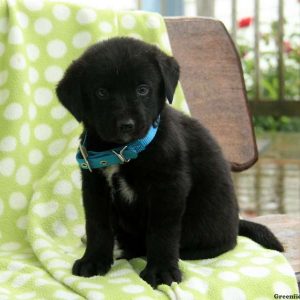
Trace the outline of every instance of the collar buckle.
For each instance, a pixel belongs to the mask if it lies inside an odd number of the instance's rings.
[[[121,149],[119,153],[114,150],[112,150],[113,154],[115,154],[118,158],[122,164],[125,163],[129,162],[130,160],[131,159],[126,159],[123,154],[123,153],[127,147],[127,145],[125,146]]]
[[[92,169],[88,161],[88,153],[85,147],[80,143],[79,145],[79,149],[83,158],[85,162],[81,164],[83,166],[81,167],[88,168],[89,171],[92,172]]]

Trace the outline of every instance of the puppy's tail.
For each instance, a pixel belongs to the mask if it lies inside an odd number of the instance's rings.
[[[280,252],[284,252],[284,249],[282,245],[272,232],[265,226],[264,225],[245,220],[240,220],[239,223],[239,235],[247,237],[260,244],[264,247],[269,249],[276,250]]]

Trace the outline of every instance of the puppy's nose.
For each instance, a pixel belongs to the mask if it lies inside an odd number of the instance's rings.
[[[122,120],[118,121],[118,126],[119,130],[123,133],[129,133],[133,132],[135,124],[135,122],[131,119],[125,119],[127,120]]]

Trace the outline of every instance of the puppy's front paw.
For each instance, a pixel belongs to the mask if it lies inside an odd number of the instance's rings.
[[[178,283],[181,282],[182,278],[180,270],[176,267],[171,266],[167,267],[163,266],[154,266],[148,267],[150,266],[146,266],[146,268],[140,273],[140,277],[144,280],[154,288],[155,288],[160,284],[164,284],[171,285],[173,281]]]
[[[76,260],[73,266],[72,270],[72,274],[75,275],[85,277],[90,277],[96,275],[102,275],[106,274],[109,270],[113,262],[113,260],[107,259],[100,259],[96,260],[96,259],[81,258],[81,259]]]

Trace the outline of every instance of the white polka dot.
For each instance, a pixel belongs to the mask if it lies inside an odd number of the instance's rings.
[[[46,259],[56,258],[60,256],[54,251],[48,250],[47,250],[45,251],[44,252],[40,254],[39,258],[42,260],[48,260]]]
[[[261,278],[265,277],[270,274],[270,270],[263,267],[242,267],[241,269],[240,267],[240,272],[245,275],[247,276]]]
[[[17,21],[18,21],[20,26],[23,28],[27,28],[28,24],[28,17],[25,13],[18,11],[16,14]]]
[[[46,68],[45,73],[45,79],[49,82],[53,83],[57,83],[62,77],[63,75],[63,71],[61,67],[57,66],[50,66]]]
[[[87,294],[87,300],[100,300],[105,299],[105,298],[104,294],[98,291],[89,291]]]
[[[77,149],[78,147],[79,142],[79,138],[76,136],[72,138],[68,146],[68,148],[73,149]]]
[[[130,32],[129,37],[131,37],[135,39],[141,40],[142,42],[143,38],[140,34],[135,33],[131,33]]]
[[[112,32],[113,28],[111,24],[108,22],[103,22],[105,21],[101,22],[100,21],[99,28],[100,30],[105,33],[108,33]]]
[[[123,16],[121,20],[121,24],[124,28],[129,29],[130,29],[134,28],[136,24],[136,20],[134,16],[130,15],[127,15]]]
[[[204,281],[200,279],[195,277],[192,277],[188,279],[185,284],[186,284],[186,286],[192,289],[196,290],[201,293],[205,294],[207,292],[208,288],[208,284]]]
[[[24,83],[23,85],[23,89],[26,94],[29,95],[31,94],[31,88],[29,84],[30,83]]]
[[[8,29],[8,19],[6,17],[2,17],[1,19],[0,17],[0,32],[2,33],[6,33]]]
[[[17,53],[13,55],[12,54],[10,61],[10,63],[11,67],[17,70],[23,70],[26,66],[26,60],[22,53]]]
[[[231,267],[236,265],[237,263],[236,261],[226,260],[221,260],[215,264],[217,265],[215,266],[222,267]]]
[[[190,267],[189,270],[194,272],[200,275],[205,276],[210,276],[212,274],[213,270],[212,268],[204,267],[200,266],[202,267]]]
[[[65,165],[77,165],[77,163],[76,158],[74,153],[71,153],[69,154],[63,159],[62,164]],[[74,184],[74,181],[73,182]]]
[[[7,70],[3,70],[5,71],[0,71],[0,86],[6,83],[8,76],[8,74]]]
[[[67,134],[71,133],[71,132],[79,127],[79,123],[77,121],[72,119],[72,120],[69,121],[63,125],[62,130],[63,134],[67,135]]]
[[[232,282],[238,281],[240,278],[239,274],[233,272],[227,271],[223,271],[225,272],[220,272],[218,276],[219,276],[219,278],[225,281]]]
[[[258,257],[251,259],[251,262],[258,265],[262,265],[269,264],[273,262],[273,259],[269,258],[259,257]]]
[[[17,254],[12,256],[13,259],[22,260],[24,260],[28,258],[32,258],[35,256],[29,253],[20,253],[22,254]]]
[[[7,266],[7,270],[12,271],[18,271],[24,268],[25,266],[25,264],[23,263],[13,261]]]
[[[58,139],[54,141],[48,146],[48,153],[52,156],[56,156],[60,154],[65,148],[67,141],[66,139]]]
[[[36,107],[31,103],[30,102],[28,109],[28,115],[30,120],[31,120],[35,119],[37,111],[36,112]]]
[[[35,281],[35,285],[41,287],[39,286],[49,285],[53,284],[53,281],[42,279],[44,278],[40,278]]]
[[[35,68],[31,67],[30,67],[28,71],[29,79],[30,82],[33,83],[37,82],[37,81],[39,78],[39,74]]]
[[[126,268],[119,270],[115,271],[112,271],[108,273],[109,277],[116,277],[123,276],[134,272],[133,271],[132,269],[124,269]]]
[[[19,185],[25,185],[29,183],[31,178],[31,173],[30,169],[26,166],[22,166],[17,170],[16,175],[16,180]]]
[[[7,100],[9,96],[10,93],[9,90],[5,89],[1,90],[0,91],[0,105],[4,104]]]
[[[59,290],[54,293],[54,296],[59,299],[68,300],[78,300],[82,298],[83,297],[80,297],[72,292],[68,292],[63,290]]]
[[[75,170],[71,173],[71,179],[73,183],[76,188],[81,189],[82,183],[81,174],[79,170],[77,169]],[[75,157],[74,154],[73,156]]]
[[[71,193],[73,189],[72,184],[71,185],[70,181],[65,180],[61,180],[56,183],[54,187],[54,194],[63,195],[67,195]]]
[[[16,223],[18,228],[24,230],[28,229],[27,228],[28,223],[28,219],[27,216],[23,216],[19,218],[18,219]]]
[[[1,42],[0,43],[0,55],[1,57],[4,53],[5,49],[5,45]]]
[[[44,18],[40,18],[35,21],[34,26],[36,32],[41,35],[47,35],[52,29],[52,24],[48,19]]]
[[[61,119],[65,117],[67,113],[67,110],[61,105],[57,106],[56,106],[52,108],[50,113],[51,113],[52,118],[57,119]]]
[[[15,137],[11,136],[7,136],[7,137],[2,138],[0,142],[0,151],[9,152],[14,151],[16,149],[17,141]]]
[[[222,289],[222,299],[225,300],[234,300],[232,299],[241,300],[246,300],[246,296],[242,289],[234,287],[227,287]]]
[[[250,244],[246,245],[244,249],[249,250],[257,250],[263,248],[261,246],[255,243],[248,243]]]
[[[26,8],[31,11],[37,11],[42,9],[43,7],[43,3],[44,5],[43,1],[29,0],[23,0],[23,2]]]
[[[170,49],[171,47],[168,35],[169,34],[166,33],[162,34],[160,40],[162,44],[162,46],[166,49]]]
[[[20,247],[21,249],[21,247],[20,243],[16,242],[10,242],[2,244],[1,243],[0,250],[7,251],[15,251],[19,249]]]
[[[11,176],[13,174],[15,167],[15,161],[11,158],[5,158],[1,160],[0,161],[0,174],[4,176]]]
[[[40,199],[42,194],[40,193],[42,192],[34,192],[31,199],[32,199],[33,202],[39,200]]]
[[[74,35],[73,40],[72,38],[72,43],[75,48],[84,48],[88,46],[92,39],[92,37],[90,33],[86,31],[81,31]]]
[[[6,108],[4,112],[4,117],[9,120],[16,120],[20,118],[23,114],[23,107],[18,103],[10,103]]]
[[[28,123],[26,123],[22,125],[20,129],[20,140],[23,145],[27,145],[29,143],[30,137],[30,128]]]
[[[134,294],[138,293],[142,293],[145,289],[144,287],[139,285],[135,285],[131,284],[131,285],[124,286],[122,289],[122,291],[124,291],[126,293]]]
[[[75,236],[79,237],[83,237],[85,233],[85,226],[83,224],[79,224],[74,226],[72,231]]]
[[[11,6],[15,6],[16,4],[16,0],[7,0],[8,5]]]
[[[3,214],[4,208],[3,200],[0,198],[0,216]]]
[[[60,20],[61,21],[65,21],[69,18],[70,14],[70,10],[67,6],[59,4],[53,7],[53,13],[56,19]]]
[[[27,293],[22,293],[17,295],[16,298],[16,299],[25,300],[30,299],[34,299],[38,298],[35,296],[37,296],[36,292],[25,292]]]
[[[80,283],[79,283],[77,287],[80,289],[102,289],[103,287],[103,286],[97,283],[86,282],[82,282]]]
[[[78,218],[78,214],[76,208],[73,204],[67,204],[65,207],[65,212],[67,219],[72,220],[72,221],[77,219]]]
[[[33,211],[38,215],[41,217],[47,217],[50,215],[54,214],[57,210],[59,206],[57,202],[52,200],[48,202],[35,204],[33,207]]]
[[[18,27],[16,26],[12,26],[9,31],[8,38],[8,42],[11,44],[15,45],[19,45],[23,43],[24,41],[22,30]]]
[[[278,252],[273,250],[269,250],[265,249],[264,253],[262,253],[262,256],[267,257],[274,257],[280,255],[282,255]]]
[[[53,98],[53,94],[51,90],[47,88],[41,87],[39,88],[37,88],[34,93],[34,99],[36,104],[40,106],[45,106],[49,104]]]
[[[281,273],[284,275],[288,276],[292,276],[292,277],[294,276],[294,272],[290,265],[286,264],[282,264],[284,265],[280,265],[276,266],[276,269]]]
[[[47,46],[47,51],[50,56],[54,58],[60,58],[64,56],[67,50],[67,48],[65,44],[62,40],[55,39],[55,40],[50,41]]]
[[[51,182],[57,179],[60,174],[60,171],[59,170],[55,170],[51,172],[47,179],[48,182]]]
[[[174,290],[176,297],[176,299],[189,300],[195,300],[195,299],[192,293],[187,291],[182,290],[179,285],[173,285],[172,287]],[[134,300],[143,300],[143,297],[139,297],[141,298],[134,298]],[[147,298],[146,296],[145,298]]]
[[[97,16],[94,10],[87,8],[83,8],[79,10],[76,16],[76,20],[81,24],[87,24],[91,23],[95,21]]]
[[[248,252],[241,252],[234,255],[236,257],[242,258],[250,256],[250,253]]]
[[[292,293],[292,289],[291,291],[290,285],[289,287],[286,283],[282,282],[274,282],[273,284],[273,288],[274,294],[287,295],[291,295]]]
[[[47,266],[50,268],[58,268],[69,269],[71,267],[70,263],[67,262],[61,259],[52,259],[48,264]]]
[[[153,29],[151,28],[155,29],[159,28],[161,25],[161,21],[160,17],[153,15],[152,15],[147,18],[146,25],[147,27]]]
[[[23,209],[25,208],[27,204],[27,200],[24,194],[20,192],[13,192],[10,196],[9,200],[9,204],[12,209],[18,210]]]
[[[63,281],[65,284],[70,285],[79,280],[81,278],[73,276],[69,276],[69,277],[64,278]]]
[[[37,60],[40,54],[40,50],[39,49],[36,45],[32,44],[28,44],[30,45],[27,45],[26,49],[27,55],[29,59],[29,60],[33,61]]]
[[[57,236],[62,237],[66,236],[68,233],[68,231],[65,225],[60,221],[55,221],[52,226],[52,228],[54,232]]]
[[[130,283],[132,281],[128,278],[112,278],[114,279],[109,279],[108,281],[109,283],[118,284],[126,283]]]
[[[35,137],[39,140],[42,141],[46,140],[50,138],[52,134],[52,129],[49,125],[45,124],[41,124],[37,126],[36,126],[34,130]]]

